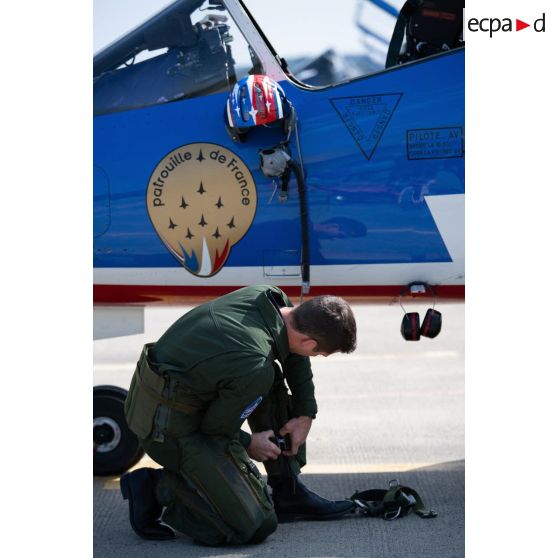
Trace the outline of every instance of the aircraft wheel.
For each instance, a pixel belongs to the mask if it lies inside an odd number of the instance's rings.
[[[143,450],[136,436],[129,428],[126,422],[124,412],[124,403],[128,391],[118,387],[105,385],[93,387],[93,436],[94,446],[93,469],[94,475],[104,476],[121,474],[137,463],[144,454]]]

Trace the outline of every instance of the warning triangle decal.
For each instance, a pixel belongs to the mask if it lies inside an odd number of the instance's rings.
[[[332,98],[330,101],[365,157],[370,160],[401,98],[403,94],[381,94],[352,97]]]

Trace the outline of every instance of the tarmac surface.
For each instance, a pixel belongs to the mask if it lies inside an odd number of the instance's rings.
[[[418,491],[427,506],[440,514],[434,519],[422,519],[414,514],[392,522],[360,516],[349,516],[337,521],[281,523],[276,532],[260,545],[212,548],[195,545],[188,537],[179,535],[175,541],[153,542],[141,540],[129,527],[127,504],[120,495],[118,477],[94,477],[94,554],[95,558],[173,556],[238,558],[257,557],[347,557],[402,558],[420,556],[432,558],[458,558],[464,556],[464,307],[461,303],[438,303],[435,307],[443,313],[443,328],[438,338],[405,343],[399,332],[403,310],[396,304],[352,304],[358,326],[358,348],[353,354],[311,359],[319,411],[307,441],[308,463],[300,479],[310,488],[328,499],[348,498],[357,490],[387,487],[389,481],[394,478]],[[146,308],[145,334],[94,341],[94,385],[109,384],[127,388],[143,344],[157,339],[172,322],[190,307]],[[406,311],[417,311],[423,316],[428,303],[405,304]],[[144,457],[137,466],[155,466],[149,458]]]

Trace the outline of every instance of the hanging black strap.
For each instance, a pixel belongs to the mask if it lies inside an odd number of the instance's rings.
[[[438,516],[437,512],[427,509],[418,493],[412,488],[400,485],[398,481],[392,480],[389,484],[389,489],[374,489],[363,491],[356,491],[350,498],[361,511],[364,515],[373,516],[381,516],[386,520],[390,521],[406,515],[412,511],[422,518],[433,518]]]
[[[297,181],[299,197],[300,216],[301,226],[301,267],[302,285],[308,289],[310,285],[310,260],[309,237],[308,207],[307,203],[305,182],[302,169],[300,165],[296,163],[291,159],[288,163],[289,167],[294,173]],[[307,294],[307,289],[304,294]]]
[[[423,2],[423,0],[407,0],[401,9],[397,19],[389,46],[385,66],[387,68],[397,65],[399,55],[403,41],[406,26],[412,14]]]

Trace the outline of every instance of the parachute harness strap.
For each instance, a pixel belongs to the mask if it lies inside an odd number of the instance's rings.
[[[350,498],[363,515],[374,517],[381,516],[384,520],[391,521],[408,514],[412,511],[422,518],[434,518],[438,516],[437,512],[427,509],[417,491],[409,487],[401,486],[397,480],[391,480],[389,483],[389,489],[373,489],[359,492],[357,490]]]

